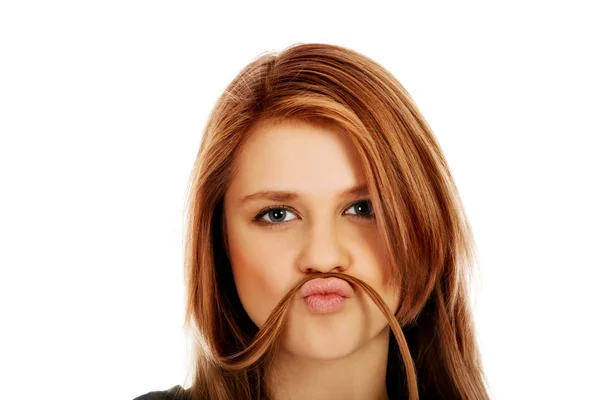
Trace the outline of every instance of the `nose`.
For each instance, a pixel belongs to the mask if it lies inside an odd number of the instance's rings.
[[[348,269],[351,261],[350,251],[344,242],[342,233],[340,227],[336,227],[335,223],[322,223],[313,225],[307,233],[302,249],[302,251],[298,259],[299,268],[303,273],[322,272],[342,272]]]

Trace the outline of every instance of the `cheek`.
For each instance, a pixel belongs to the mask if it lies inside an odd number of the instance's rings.
[[[362,236],[363,250],[363,261],[357,263],[361,271],[358,277],[364,280],[378,292],[393,312],[399,307],[399,289],[391,285],[392,272],[385,262],[385,247],[383,238],[379,236],[377,230],[370,230],[365,232]]]
[[[249,232],[242,234],[238,231],[234,239],[229,241],[231,265],[237,291],[244,309],[255,324],[259,327],[265,322],[271,312],[286,292],[286,283],[290,281],[290,262],[282,251],[277,251],[282,247],[270,242],[268,238]]]

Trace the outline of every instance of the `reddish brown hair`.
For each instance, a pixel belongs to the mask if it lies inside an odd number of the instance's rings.
[[[251,127],[260,120],[278,121],[292,119],[310,123],[325,121],[336,124],[353,142],[359,154],[371,196],[378,228],[385,243],[387,265],[393,272],[393,283],[401,289],[401,304],[397,312],[390,311],[378,295],[363,282],[348,276],[341,277],[365,290],[388,317],[394,334],[390,341],[387,376],[389,398],[430,399],[488,399],[468,298],[469,277],[476,260],[473,238],[454,182],[438,142],[406,90],[388,71],[372,60],[352,50],[327,44],[303,44],[292,46],[277,54],[267,53],[247,65],[229,85],[219,99],[209,118],[192,172],[187,210],[185,261],[187,296],[186,323],[195,333],[193,383],[185,392],[189,399],[269,399],[269,389],[265,384],[265,373],[277,345],[288,300],[298,286],[283,299],[260,330],[252,323],[242,306],[236,291],[226,248],[227,240],[224,229],[223,198],[228,185],[235,173],[235,158]]]

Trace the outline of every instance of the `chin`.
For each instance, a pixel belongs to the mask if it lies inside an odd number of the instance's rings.
[[[366,326],[366,321],[354,310],[346,310],[338,313],[327,315],[312,315],[305,313],[293,313],[288,320],[284,328],[281,346],[281,350],[298,357],[324,361],[344,358],[356,352],[370,339]]]
[[[303,337],[285,337],[280,349],[296,357],[315,360],[316,361],[332,361],[344,358],[354,353],[360,348],[363,343],[357,338],[337,338],[337,340],[327,338],[311,339]]]

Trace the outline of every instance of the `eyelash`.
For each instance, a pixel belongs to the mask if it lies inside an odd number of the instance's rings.
[[[258,223],[272,228],[278,225],[282,225],[293,221],[271,222],[262,219],[265,215],[274,210],[284,210],[290,212],[295,213],[294,209],[288,206],[282,205],[277,206],[270,206],[266,208],[261,211],[255,216],[253,220]],[[365,215],[352,214],[350,215],[363,219],[375,219],[375,215],[373,213],[371,202],[370,200],[359,200],[347,206],[346,210],[356,206],[357,205],[363,203],[368,203],[371,208],[371,215],[363,216]]]

